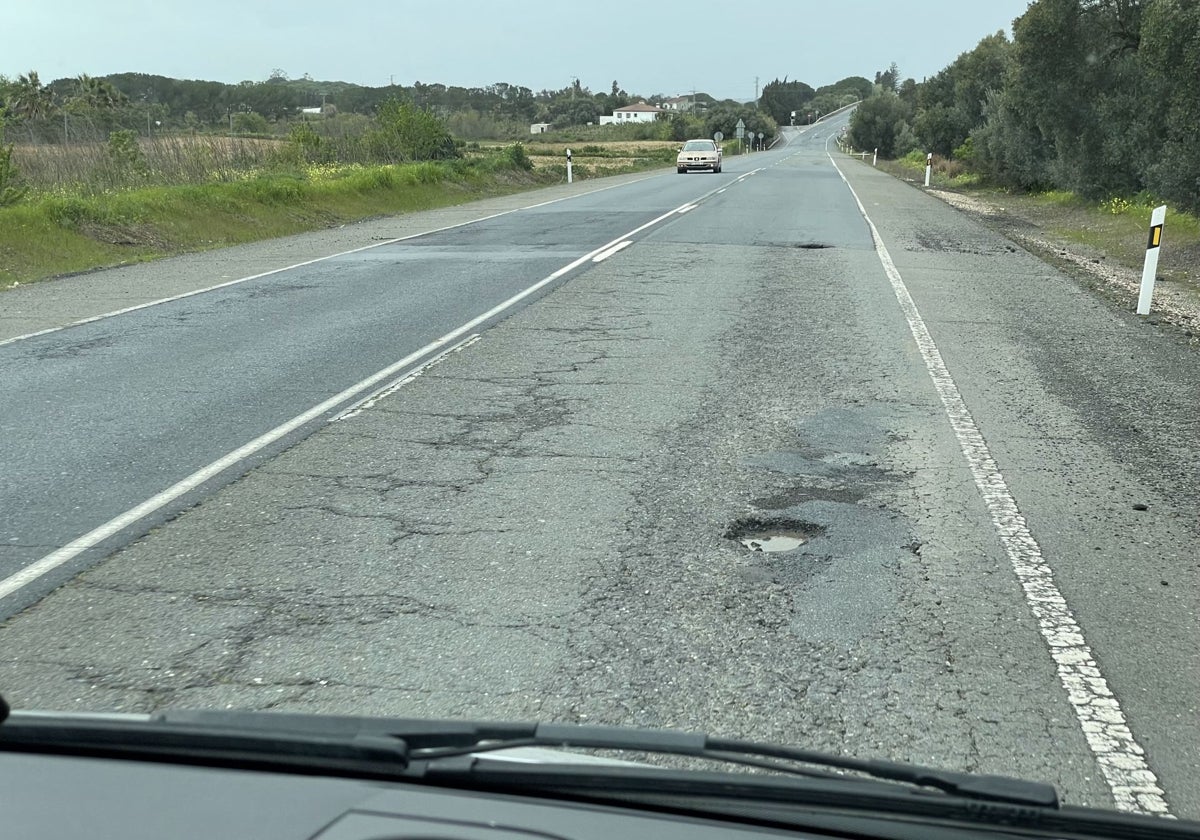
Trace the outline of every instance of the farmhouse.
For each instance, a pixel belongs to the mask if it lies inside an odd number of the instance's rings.
[[[663,110],[643,101],[638,103],[615,109],[611,116],[603,116],[599,117],[601,125],[612,124],[622,124],[638,122],[642,123],[653,122]]]

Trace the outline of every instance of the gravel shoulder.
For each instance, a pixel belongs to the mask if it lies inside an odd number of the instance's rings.
[[[1064,221],[1064,208],[1040,206],[1024,197],[932,187],[921,191],[934,196],[1024,248],[1074,279],[1116,310],[1134,311],[1141,284],[1141,252],[1109,253],[1068,239],[1054,232],[1057,225],[1088,225],[1088,213],[1082,210],[1072,213],[1071,221]],[[1147,319],[1151,325],[1178,332],[1195,347],[1200,347],[1200,255],[1195,248],[1174,248],[1168,238],[1155,288],[1153,308]],[[916,181],[900,171],[891,171],[896,178],[921,190]]]

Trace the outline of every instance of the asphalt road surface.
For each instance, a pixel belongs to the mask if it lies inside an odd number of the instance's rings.
[[[1191,350],[1143,319],[1112,309],[1039,260],[937,200],[849,158],[828,155],[841,121],[815,126],[772,151],[727,160],[724,173],[626,177],[271,244],[175,260],[22,290],[0,324],[0,476],[0,691],[17,707],[123,710],[221,706],[351,713],[583,721],[683,728],[1051,781],[1073,802],[1200,817],[1200,652],[1197,637],[1200,376]],[[266,272],[274,273],[60,330],[63,323],[162,297]]]

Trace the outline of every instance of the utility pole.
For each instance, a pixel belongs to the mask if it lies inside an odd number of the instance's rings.
[[[760,77],[756,76],[755,81],[755,97],[754,99],[755,103],[756,108],[758,104],[759,94],[759,78]]]

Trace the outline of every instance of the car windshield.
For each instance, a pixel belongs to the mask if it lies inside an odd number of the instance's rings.
[[[755,5],[744,40],[714,8],[421,5],[228,4],[9,4],[0,63],[0,693],[17,709],[142,712],[219,709],[669,728],[1054,784],[1067,805],[1200,818],[1198,606],[1200,602],[1200,5],[1190,0],[1011,0],[834,6],[767,0]],[[844,38],[848,7],[860,38]]]

